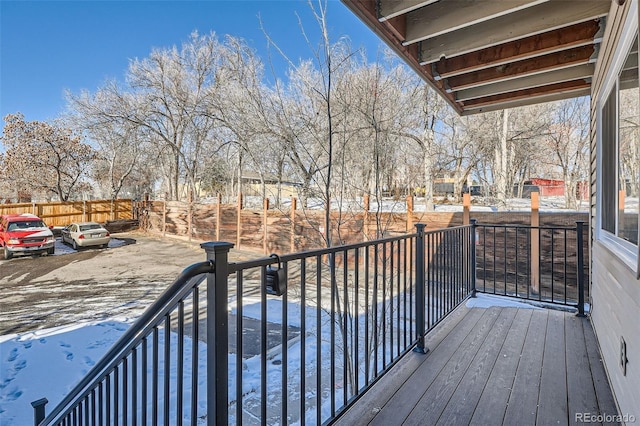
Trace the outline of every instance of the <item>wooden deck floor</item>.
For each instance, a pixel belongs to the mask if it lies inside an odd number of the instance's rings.
[[[599,354],[593,331],[588,318],[579,318],[571,313],[547,309],[530,309],[495,307],[486,309],[461,306],[427,336],[428,355],[411,353],[403,359],[336,422],[341,425],[512,425],[564,425],[576,423],[576,414],[581,413],[616,415],[617,411]]]

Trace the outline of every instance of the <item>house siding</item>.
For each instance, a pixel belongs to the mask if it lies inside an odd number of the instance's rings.
[[[622,6],[618,6],[617,2],[612,2],[611,8],[596,70],[592,89],[591,112],[591,239],[590,243],[592,256],[591,297],[591,316],[594,329],[600,348],[604,365],[621,414],[633,415],[636,419],[640,419],[640,344],[640,281],[636,279],[636,273],[603,244],[596,239],[597,174],[598,98],[601,93],[606,75],[612,62],[622,35],[624,23],[630,11],[633,0],[629,0]],[[620,365],[621,339],[626,342],[628,362],[625,375]]]

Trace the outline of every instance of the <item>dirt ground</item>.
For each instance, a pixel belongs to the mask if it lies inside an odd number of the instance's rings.
[[[139,316],[176,277],[183,269],[191,264],[206,260],[205,252],[199,247],[199,243],[153,236],[138,232],[123,234],[112,234],[113,239],[108,249],[89,248],[75,252],[58,241],[56,245],[56,256],[22,256],[7,260],[0,260],[0,336],[86,321],[106,318]],[[262,257],[260,253],[233,250],[229,258],[237,260]]]

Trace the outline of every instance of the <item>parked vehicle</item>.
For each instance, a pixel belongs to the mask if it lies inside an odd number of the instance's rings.
[[[61,232],[62,242],[69,244],[76,250],[80,247],[97,246],[107,247],[110,240],[110,235],[107,229],[98,223],[92,222],[81,222],[79,223],[73,223],[64,228]]]
[[[38,254],[45,253],[53,255],[55,250],[55,238],[50,227],[47,227],[43,220],[36,215],[28,214],[8,214],[0,216],[0,245],[2,248],[4,260],[9,259],[16,254]]]

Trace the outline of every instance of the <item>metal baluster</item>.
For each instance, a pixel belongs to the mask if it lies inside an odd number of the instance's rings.
[[[98,386],[98,425],[101,426],[103,425],[103,420],[104,412],[103,407],[104,403],[103,390],[103,382],[100,382]]]
[[[147,424],[147,396],[148,388],[147,390],[148,382],[147,362],[148,358],[148,343],[147,336],[143,336],[141,343],[142,347],[141,362],[141,419],[142,426]],[[194,342],[198,340],[194,338]]]
[[[114,415],[113,422],[114,426],[117,426],[119,423],[119,385],[120,387],[119,380],[119,376],[118,367],[116,366],[114,370],[114,396],[113,400],[114,404]]]
[[[170,330],[171,324],[171,315],[169,313],[165,315],[164,334],[164,356],[163,360],[164,366],[164,378],[163,387],[164,391],[163,395],[164,401],[163,422],[165,426],[170,426],[170,368],[171,364],[170,360],[171,340]]]
[[[183,402],[184,380],[184,303],[181,299],[178,304],[178,330],[177,361],[176,399],[177,397],[176,406],[176,424],[179,424],[183,422]]]
[[[123,426],[127,426],[128,422],[128,416],[129,412],[128,407],[128,360],[126,356],[122,363],[123,367],[122,380],[122,406],[123,404],[122,413],[122,422]]]
[[[137,370],[137,349],[135,346],[132,350],[132,363],[131,370],[132,388],[131,393],[132,405],[131,410],[132,416],[132,426],[137,426],[137,417],[138,413],[137,406],[137,395],[138,397],[137,384],[138,377]]]
[[[350,381],[349,375],[348,354],[349,346],[348,319],[350,308],[348,294],[348,250],[343,250],[343,302],[342,306],[343,324],[342,340],[343,348],[343,406],[347,404],[347,394],[349,379]]]
[[[322,263],[321,256],[316,256],[316,274],[317,278],[316,285],[316,296],[317,300],[316,315],[316,424],[318,425],[322,424],[322,374],[323,370],[322,365],[322,320],[321,316],[322,312],[322,296],[321,292],[322,286]]]
[[[105,391],[106,407],[105,411],[106,415],[106,425],[111,425],[111,399],[110,378],[110,374],[108,374],[105,378]]]
[[[196,426],[198,418],[197,412],[198,406],[198,397],[199,359],[199,291],[199,287],[195,286],[192,291],[192,363],[191,386],[191,425]],[[144,409],[142,414],[146,413],[146,409]],[[146,423],[143,419],[143,424],[147,424]],[[146,360],[146,355],[143,356]]]
[[[305,426],[306,422],[306,408],[305,404],[306,386],[306,266],[305,257],[300,260],[300,283],[301,301],[300,306],[301,312],[300,316],[301,328],[300,332],[301,338],[301,361],[300,366],[301,370],[300,383],[300,389],[299,393],[300,397],[300,405],[299,409],[300,415],[300,426]]]
[[[282,361],[281,380],[282,384],[281,393],[281,424],[288,424],[288,396],[287,392],[288,384],[287,376],[288,372],[288,344],[287,346],[288,338],[288,293],[286,290],[282,296],[282,319],[281,338],[282,356],[281,363]],[[283,262],[282,266],[287,276],[288,266],[287,262]]]
[[[152,425],[158,425],[158,416],[159,376],[159,330],[157,326],[153,330],[152,364],[152,396],[151,400],[152,406]],[[109,424],[108,420],[106,424]]]
[[[237,271],[236,274],[236,425],[242,425],[243,419],[243,367],[243,291],[243,271]]]

